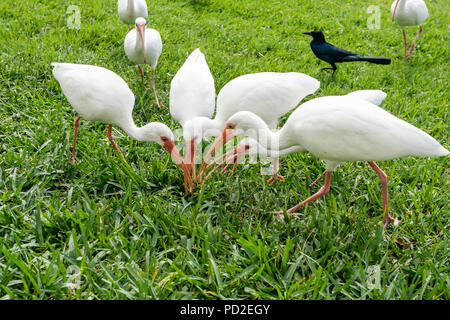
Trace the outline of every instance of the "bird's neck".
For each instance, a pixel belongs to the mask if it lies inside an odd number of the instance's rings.
[[[260,145],[266,149],[271,152],[278,152],[282,155],[290,153],[294,151],[287,150],[297,144],[291,140],[284,127],[278,131],[274,132],[270,130],[267,126],[262,127],[256,127],[246,133],[246,135],[258,141]]]
[[[324,36],[320,36],[322,37],[316,37],[311,41],[311,45],[318,45],[322,44],[326,42]]]
[[[129,136],[133,139],[139,141],[144,141],[143,132],[142,127],[137,127],[132,119],[121,125],[120,126],[126,133]]]
[[[219,135],[223,130],[225,127],[225,121],[223,121],[219,119],[212,119],[205,117],[199,117],[200,119],[199,123],[200,123],[202,131],[202,136],[205,137],[210,137],[214,136],[215,137]]]
[[[296,145],[285,149],[277,150],[267,150],[266,148],[266,152],[267,156],[274,158],[278,158],[291,153],[300,152],[305,150],[302,146]]]
[[[397,10],[402,9],[404,6],[405,8],[405,6],[407,2],[407,0],[399,0],[397,7]]]

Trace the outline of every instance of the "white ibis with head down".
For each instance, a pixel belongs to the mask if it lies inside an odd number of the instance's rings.
[[[448,155],[449,151],[431,136],[414,126],[394,116],[390,113],[371,103],[356,97],[338,96],[331,96],[313,99],[303,104],[292,113],[282,128],[276,132],[271,131],[263,119],[250,112],[238,112],[228,119],[222,136],[245,135],[259,133],[255,136],[250,136],[266,148],[277,145],[279,150],[284,150],[294,146],[305,149],[324,161],[326,168],[324,185],[318,192],[286,211],[288,214],[296,211],[313,201],[329,193],[332,173],[339,165],[345,162],[366,161],[378,174],[382,187],[382,193],[384,217],[383,221],[385,226],[394,219],[389,215],[388,196],[388,184],[387,175],[373,162],[411,156],[422,157],[436,157]],[[259,139],[262,135],[266,139]]]
[[[188,170],[179,152],[174,143],[174,136],[172,132],[164,123],[152,122],[138,128],[133,121],[132,114],[135,98],[132,92],[124,80],[112,71],[98,66],[64,63],[52,63],[54,76],[59,83],[64,94],[69,102],[78,114],[75,119],[75,124],[72,150],[71,163],[75,164],[76,143],[80,117],[94,121],[99,121],[108,124],[107,137],[126,163],[126,160],[115,142],[112,133],[113,125],[120,127],[132,138],[139,141],[156,142],[169,152],[184,171]],[[189,180],[190,187],[193,181]]]
[[[186,147],[185,160],[186,165],[191,168],[193,177],[195,177],[195,165],[194,160],[196,148],[201,141],[201,134],[197,136],[197,140],[191,138],[193,135],[185,129],[186,123],[199,117],[210,118],[214,115],[215,101],[216,96],[215,92],[214,79],[212,75],[203,53],[197,48],[191,53],[175,75],[171,82],[170,91],[169,107],[170,113],[175,120],[180,123],[183,128]]]

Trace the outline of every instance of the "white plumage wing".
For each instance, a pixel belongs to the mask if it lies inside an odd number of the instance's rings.
[[[306,96],[315,92],[321,86],[319,81],[305,74],[292,72],[286,73],[263,72],[263,73],[246,74],[230,81],[220,91],[217,98],[217,113],[215,118],[225,122],[232,115],[240,111],[249,111],[254,113],[263,119],[268,124],[273,124],[280,117],[296,107],[299,102]]]
[[[124,121],[129,122],[132,112],[135,98],[132,92],[126,83],[120,76],[109,70],[101,67],[86,65],[63,63],[51,63],[54,67],[53,74],[56,79],[59,83],[65,96],[74,109],[84,118],[88,120],[95,120],[120,126]]]
[[[299,143],[309,151],[324,160],[341,162],[348,161],[368,161],[387,160],[401,157],[412,156],[424,157],[431,156],[441,156],[449,153],[436,140],[426,133],[412,125],[396,117],[384,110],[368,102],[343,96],[344,97],[328,97],[318,98],[307,102],[297,109],[286,122],[285,126],[290,135],[295,137]]]
[[[358,90],[345,95],[348,97],[352,97],[359,98],[366,101],[374,104],[378,106],[380,106],[385,99],[387,95],[386,93],[380,90]]]
[[[210,118],[213,116],[215,105],[215,93],[214,80],[207,63],[204,55],[198,48],[192,52],[171,81],[170,94],[170,112],[173,118],[182,125],[187,121],[197,117],[205,117]]]
[[[120,20],[127,24],[134,24],[136,19],[140,17],[145,18],[149,17],[148,16],[148,10],[147,5],[145,0],[133,0],[133,5],[130,17],[130,12],[128,6],[128,4],[129,0],[118,0],[118,12]]]

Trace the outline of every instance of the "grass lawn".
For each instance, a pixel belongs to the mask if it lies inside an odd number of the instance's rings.
[[[280,209],[288,209],[318,190],[308,186],[324,169],[322,162],[306,152],[281,158],[281,173],[287,179],[269,186],[260,174],[261,165],[239,165],[235,174],[215,175],[191,195],[184,195],[183,174],[159,145],[132,141],[118,128],[113,134],[132,168],[126,167],[115,153],[106,136],[106,125],[81,119],[76,165],[69,162],[75,114],[52,75],[50,63],[54,61],[91,64],[109,68],[124,78],[136,96],[134,119],[140,125],[150,121],[162,121],[174,130],[180,128],[166,109],[157,110],[151,90],[145,91],[136,67],[124,56],[123,41],[128,28],[118,20],[116,0],[41,1],[0,1],[0,299],[444,299],[449,299],[449,158],[408,158],[378,163],[389,177],[391,215],[401,220],[398,226],[390,225],[385,231],[376,224],[383,219],[381,189],[377,174],[362,162],[357,169],[350,163],[339,168],[334,175],[330,193],[282,222],[275,213]],[[216,92],[232,79],[242,74],[265,71],[302,72],[321,80],[321,88],[306,100],[320,96],[344,94],[361,89],[381,89],[388,93],[383,108],[427,132],[449,149],[449,2],[444,0],[427,1],[430,17],[424,25],[424,31],[409,62],[404,63],[401,28],[391,20],[389,11],[392,0],[349,1],[293,0],[280,1],[202,0],[149,0],[148,27],[159,29],[164,45],[156,72],[157,90],[162,103],[167,105],[171,80],[190,52],[199,47],[205,55],[215,80]],[[330,43],[362,54],[392,57],[392,65],[384,66],[365,63],[340,64],[334,78],[319,68],[329,66],[315,57],[309,47],[310,37],[301,33],[321,28]],[[80,30],[67,28],[68,5],[77,5],[81,11]],[[366,12],[370,5],[380,6],[380,28],[368,28],[367,21],[373,13]],[[409,27],[406,32],[412,41],[419,28]]]

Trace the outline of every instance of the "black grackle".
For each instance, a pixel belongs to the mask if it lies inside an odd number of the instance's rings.
[[[365,61],[377,64],[384,64],[386,65],[391,63],[391,59],[386,57],[375,57],[361,56],[356,53],[351,52],[337,47],[331,44],[326,42],[322,31],[311,31],[302,33],[314,37],[310,44],[312,50],[315,55],[320,59],[329,63],[333,68],[322,68],[324,69],[333,70],[333,75],[337,68],[335,63],[348,62],[361,61]]]

